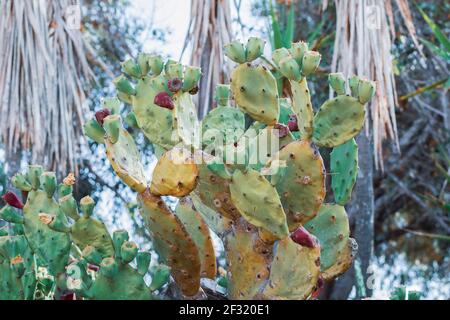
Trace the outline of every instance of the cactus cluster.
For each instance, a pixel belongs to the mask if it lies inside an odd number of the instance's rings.
[[[14,187],[21,190],[25,203],[14,192],[8,192],[2,197],[6,204],[0,211],[0,218],[10,224],[0,230],[0,300],[65,299],[83,298],[90,299],[152,299],[152,291],[143,280],[149,270],[150,254],[146,252],[139,252],[135,243],[129,241],[127,231],[117,231],[111,236],[104,223],[93,217],[95,202],[89,195],[77,202],[73,196],[74,175],[70,174],[58,185],[55,172],[45,172],[41,166],[30,165],[25,174],[18,173],[11,178]],[[135,259],[137,264],[137,271],[127,265]],[[46,276],[40,276],[38,270],[45,270]]]
[[[303,42],[293,43],[291,49],[274,50],[271,61],[263,56],[264,40],[250,37],[246,45],[235,41],[225,47],[226,56],[237,64],[231,75],[230,85],[217,84],[215,98],[217,105],[202,120],[198,119],[193,97],[197,91],[202,70],[154,55],[143,54],[122,64],[123,74],[114,81],[117,91],[117,97],[105,99],[102,107],[84,126],[84,133],[97,143],[104,144],[110,164],[119,178],[136,192],[141,214],[152,239],[153,246],[163,264],[152,268],[152,284],[148,287],[143,276],[149,271],[150,255],[139,250],[126,231],[116,231],[111,238],[103,223],[93,218],[94,202],[89,196],[77,203],[72,194],[74,179],[70,176],[58,185],[54,173],[44,172],[41,167],[31,166],[26,174],[17,174],[11,182],[27,196],[25,205],[12,193],[4,197],[8,205],[0,211],[0,218],[19,226],[19,231],[0,233],[0,285],[7,298],[33,298],[39,290],[35,267],[44,266],[55,280],[54,296],[70,292],[83,299],[151,299],[153,291],[161,288],[170,275],[184,296],[194,298],[201,290],[200,279],[209,278],[223,283],[225,275],[229,299],[311,299],[316,297],[324,281],[332,280],[350,267],[357,250],[356,242],[350,237],[349,222],[344,206],[350,200],[358,169],[358,150],[354,138],[364,126],[365,106],[374,93],[374,83],[354,76],[347,83],[342,74],[329,74],[329,83],[336,95],[318,108],[313,108],[306,78],[317,70],[321,56]],[[153,145],[157,162],[151,176],[145,171],[140,152],[130,128],[141,130]],[[318,148],[331,148],[331,184],[335,203],[325,203],[327,170]],[[217,268],[212,236],[212,231],[223,241],[227,260],[226,271]],[[288,79],[292,96],[280,97],[274,73],[280,73]],[[176,209],[172,210],[165,201],[165,196],[178,197]]]
[[[329,74],[329,85],[337,95],[316,109],[312,105],[307,79],[318,68],[321,58],[320,53],[309,50],[305,42],[293,43],[291,49],[278,49],[273,52],[272,61],[263,56],[264,40],[251,37],[245,45],[236,40],[225,47],[226,56],[237,64],[231,75],[230,85],[217,84],[215,98],[217,105],[202,120],[198,119],[192,97],[198,92],[197,84],[201,75],[200,69],[183,65],[171,60],[164,63],[162,57],[143,54],[123,64],[123,74],[115,81],[117,92],[113,108],[109,102],[85,126],[85,133],[95,141],[104,143],[113,169],[122,180],[137,192],[142,215],[152,236],[157,252],[171,269],[172,277],[186,296],[192,296],[199,292],[201,277],[214,279],[217,273],[210,231],[215,232],[224,242],[228,266],[228,297],[232,299],[304,299],[316,297],[323,282],[331,280],[349,268],[356,253],[356,242],[350,238],[349,224],[344,206],[350,199],[358,169],[358,148],[353,138],[362,130],[365,117],[365,104],[372,98],[375,89],[372,82],[355,76],[346,81],[342,74]],[[121,121],[122,115],[126,126],[140,129],[156,149],[157,163],[151,180],[147,181],[137,146]],[[330,173],[335,203],[325,203],[327,171],[318,148],[332,148]],[[291,97],[280,97],[274,73],[281,73],[289,81]],[[177,209],[172,211],[163,200],[164,196],[179,197]],[[127,112],[117,107],[118,99],[132,108]],[[246,125],[246,114],[254,121]]]

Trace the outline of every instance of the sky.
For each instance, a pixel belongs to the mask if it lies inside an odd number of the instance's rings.
[[[170,57],[179,60],[188,29],[190,14],[190,0],[160,0],[156,1],[140,0],[134,0],[131,10],[131,14],[153,23],[153,25],[166,30],[170,32],[167,37],[167,41],[163,47],[158,50]],[[264,28],[265,22],[258,18],[251,15],[251,0],[242,0],[240,15],[241,19],[246,26],[253,26],[258,29]],[[250,36],[255,35],[260,36],[260,34],[248,34],[246,30],[244,31],[235,23],[233,26],[237,38],[244,41]],[[145,51],[152,51],[155,45],[161,46],[159,42],[149,41],[145,38],[149,35],[144,32],[142,39]],[[181,62],[188,63],[189,53],[186,51]],[[235,7],[231,4],[231,10],[232,16],[238,16]]]

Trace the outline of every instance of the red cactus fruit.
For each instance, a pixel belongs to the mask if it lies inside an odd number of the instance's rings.
[[[98,123],[103,126],[104,120],[107,116],[111,115],[111,113],[109,109],[105,108],[100,110],[95,113],[95,117]]]
[[[15,193],[11,192],[6,192],[2,197],[3,200],[9,205],[18,209],[23,209],[24,205],[20,199],[19,199]]]
[[[287,136],[289,131],[288,127],[282,124],[276,124],[274,127],[274,129],[278,130],[278,136],[279,138],[283,138]]]
[[[303,226],[300,226],[295,232],[291,234],[291,239],[298,244],[309,248],[313,248],[317,246],[318,246],[318,242],[315,236],[311,235]]]
[[[88,269],[95,272],[98,272],[100,268],[99,267],[99,266],[91,264],[88,264]]]
[[[168,88],[169,90],[174,93],[179,92],[177,91],[181,90],[183,84],[181,79],[177,78],[175,78],[168,80],[168,84],[167,82]]]
[[[65,293],[61,295],[60,300],[66,301],[71,300],[77,300],[77,298],[75,294],[76,293],[71,292],[67,292],[69,293]]]
[[[288,126],[289,130],[292,132],[294,132],[299,131],[297,119],[297,117],[296,115],[292,115],[289,117]]]
[[[161,92],[157,94],[154,99],[154,104],[155,104],[160,107],[170,109],[168,110],[172,110],[174,109],[174,105],[172,99],[168,93],[166,92]]]

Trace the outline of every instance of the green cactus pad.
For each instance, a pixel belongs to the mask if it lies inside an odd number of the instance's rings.
[[[187,231],[194,241],[198,249],[201,263],[201,277],[212,279],[215,280],[216,270],[216,260],[214,248],[208,227],[202,217],[197,211],[192,202],[189,198],[182,198],[180,201],[176,209],[176,214],[177,216],[183,224]]]
[[[54,231],[50,229],[40,221],[39,214],[44,213],[51,215],[58,216],[63,220],[66,220],[66,224],[68,223],[64,215],[60,210],[58,204],[51,198],[49,198],[46,192],[39,189],[30,191],[28,195],[27,200],[23,209],[24,217],[24,227],[25,235],[33,251],[44,263],[48,267],[49,271],[52,275],[56,275],[64,271],[69,258],[71,242],[68,234]]]
[[[306,78],[304,78],[300,81],[290,81],[291,86],[293,103],[292,108],[297,116],[298,126],[302,139],[308,139],[311,137],[313,130],[313,120],[314,114],[307,82]]]
[[[151,291],[153,291],[161,289],[165,284],[169,282],[170,278],[170,269],[168,266],[160,264],[160,265],[153,267],[152,268],[151,272],[152,280],[150,288]]]
[[[150,290],[147,286],[142,276],[133,268],[126,264],[122,264],[118,266],[117,273],[112,278],[102,274],[101,269],[87,295],[87,297],[93,300],[151,300],[152,296]]]
[[[356,98],[349,96],[338,96],[324,103],[314,118],[313,140],[318,146],[331,148],[342,144],[356,136],[360,132],[363,127],[365,118],[365,107]]]
[[[238,41],[234,41],[224,46],[224,52],[227,57],[233,61],[237,63],[245,63],[246,61],[246,51],[244,45]]]
[[[190,196],[192,200],[193,204],[195,208],[201,215],[209,227],[216,235],[220,236],[224,234],[230,230],[233,224],[233,220],[227,218],[211,208],[207,206],[203,203],[198,195],[194,191]]]
[[[352,139],[347,142],[334,148],[330,156],[330,166],[332,177],[331,185],[336,203],[340,205],[345,205],[351,198],[352,191],[356,181],[358,172],[358,147],[354,139]]]
[[[122,181],[135,191],[139,192],[143,192],[147,187],[146,179],[144,174],[144,170],[140,158],[140,154],[132,136],[125,129],[120,128],[118,139],[116,143],[112,143],[109,139],[105,139],[106,153],[111,165],[116,173]]]
[[[236,103],[242,110],[250,115],[254,120],[262,122],[268,125],[275,125],[279,116],[279,106],[276,80],[269,70],[262,66],[254,66],[249,63],[240,65],[232,71],[231,80],[231,89]]]
[[[198,165],[199,171],[199,179],[196,191],[202,201],[205,205],[218,212],[228,219],[234,220],[240,217],[239,212],[231,200],[231,197],[229,189],[229,181],[213,173],[205,162]]]
[[[288,145],[279,152],[268,164],[269,168],[274,159],[281,163],[285,162],[286,166],[279,174],[283,176],[279,180],[278,173],[272,177],[272,182],[275,186],[279,194],[285,210],[290,231],[296,230],[298,226],[313,218],[317,213],[325,197],[325,170],[322,158],[319,153],[309,141],[294,141]]]
[[[267,179],[255,170],[250,169],[245,172],[238,170],[235,171],[230,186],[231,199],[241,214],[247,221],[256,226],[263,228],[272,233],[279,238],[287,236],[289,232],[286,221],[286,217],[277,192]]]
[[[138,82],[136,86],[136,95],[132,97],[133,112],[135,114],[138,125],[142,130],[146,137],[153,143],[169,149],[177,143],[178,139],[176,136],[173,142],[172,137],[174,127],[172,111],[155,105],[154,100],[156,95],[161,92],[166,91],[166,79],[162,75],[151,78],[145,77]]]
[[[192,100],[192,96],[188,93],[177,93],[173,98],[173,102],[175,106],[174,111],[174,123],[177,130],[179,136],[186,146],[193,146],[200,149],[201,127],[197,114],[197,109],[195,105]]]
[[[0,300],[33,300],[36,286],[36,280],[34,259],[32,251],[28,244],[27,239],[22,235],[10,236],[11,235],[0,236]]]
[[[113,237],[116,245],[112,256],[101,259],[100,254],[94,247],[90,246],[86,247],[82,253],[83,259],[75,262],[68,266],[66,274],[67,278],[66,282],[71,290],[85,298],[95,300],[149,300],[153,298],[149,288],[144,281],[144,275],[148,272],[149,254],[144,252],[138,253],[138,249],[136,244],[125,240],[130,237],[126,231],[121,230],[114,232]],[[88,263],[93,263],[98,264],[99,268],[93,279],[87,272],[88,268]],[[139,256],[146,256],[145,270],[140,270],[143,264],[139,260]],[[138,268],[133,268],[128,264],[136,258],[137,262]]]
[[[275,300],[303,300],[308,298],[315,289],[320,273],[320,246],[310,248],[299,245],[294,242],[288,237],[276,242],[274,257],[270,267],[270,274],[269,281],[261,295],[266,299]]]
[[[185,295],[190,296],[197,294],[200,286],[200,280],[201,264],[198,249],[194,241],[178,218],[168,209],[161,198],[153,195],[148,190],[144,193],[138,195],[141,206],[141,213],[148,228],[152,235],[153,243],[157,251],[165,263],[171,267],[173,277]]]
[[[244,222],[238,224],[231,233],[228,234],[225,240],[225,247],[228,264],[228,297],[235,300],[238,299],[242,300],[253,299],[261,291],[269,277],[269,266],[272,252],[271,247],[261,242],[258,237],[255,227]]]
[[[182,197],[187,195],[195,189],[198,179],[198,168],[194,161],[190,152],[186,149],[174,148],[165,153],[159,160],[154,170],[150,189],[153,194],[159,196],[169,196]]]
[[[83,216],[75,222],[71,229],[71,235],[72,239],[77,246],[82,250],[89,245],[94,247],[101,253],[102,257],[109,257],[114,255],[114,249],[111,238],[107,229],[104,223],[98,220],[92,218],[88,216]]]
[[[354,238],[349,238],[347,244],[344,249],[337,257],[336,262],[332,266],[325,270],[321,272],[321,276],[323,280],[327,282],[332,280],[344,273],[350,268],[356,256],[358,250],[358,246]]]
[[[220,106],[210,111],[205,117],[202,122],[202,133],[203,131],[202,141],[204,145],[210,145],[220,139],[222,143],[232,143],[237,142],[240,137],[245,133],[245,116],[239,109],[227,106]]]
[[[334,264],[345,249],[347,245],[349,237],[349,221],[344,207],[342,206],[330,204],[323,204],[318,214],[315,218],[304,225],[305,228],[312,234],[318,238],[321,248],[321,268],[324,272]]]

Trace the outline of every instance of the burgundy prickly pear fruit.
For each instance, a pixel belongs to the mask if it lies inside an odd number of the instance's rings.
[[[9,205],[18,209],[23,209],[24,205],[21,200],[17,197],[17,195],[12,192],[6,192],[2,197],[3,200]]]
[[[283,138],[287,136],[288,134],[289,128],[286,126],[282,124],[276,124],[274,127],[274,129],[278,130],[278,136],[279,138]]]
[[[100,268],[98,268],[100,267],[92,264],[88,264],[88,269],[95,272],[98,272]]]
[[[181,90],[183,84],[181,79],[177,78],[175,78],[168,80],[168,84],[167,82],[168,88],[169,90],[174,93],[179,92],[177,91]]]
[[[103,126],[104,120],[107,116],[111,115],[111,113],[109,109],[105,108],[100,110],[95,113],[95,117],[98,123]]]
[[[294,242],[298,244],[309,248],[313,248],[317,246],[318,246],[318,242],[316,238],[312,235],[302,226],[300,226],[295,232],[291,234],[291,238]]]
[[[297,117],[296,115],[292,115],[289,117],[288,126],[288,127],[291,132],[295,132],[299,131],[297,119]]]
[[[160,107],[170,109],[168,110],[172,110],[174,109],[174,105],[172,99],[168,93],[166,92],[161,92],[157,94],[154,99],[154,104],[155,104]]]
[[[196,95],[198,93],[199,89],[199,88],[200,87],[196,86],[190,90],[189,93],[189,94],[194,95]]]

